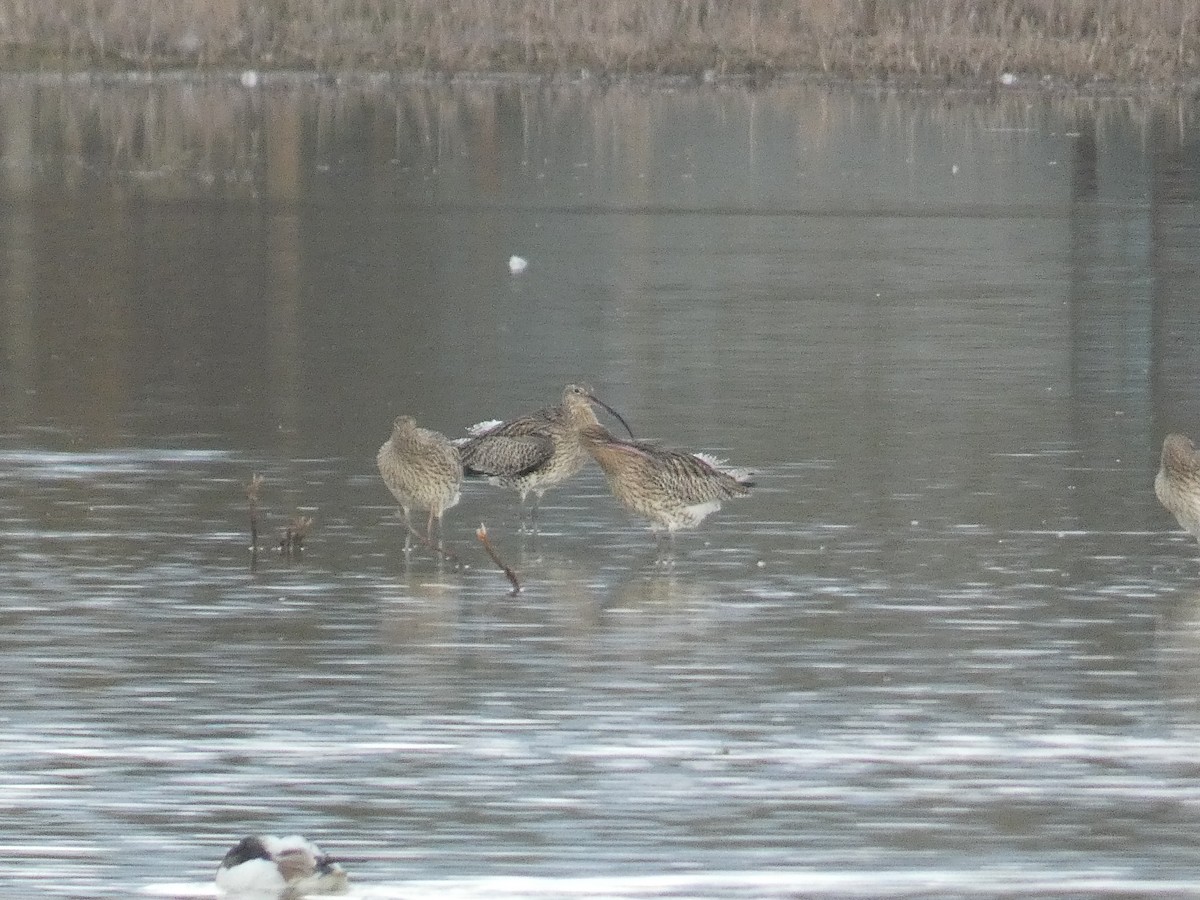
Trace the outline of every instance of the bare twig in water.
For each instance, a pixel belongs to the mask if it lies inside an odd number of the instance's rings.
[[[287,557],[291,558],[302,553],[304,540],[308,535],[314,523],[313,518],[298,514],[288,525],[280,542],[280,552]]]
[[[258,546],[258,507],[260,491],[264,480],[262,475],[255,473],[245,486],[245,491],[249,504],[249,517],[250,521],[252,562],[257,556]]]
[[[428,537],[406,523],[406,527],[409,534],[413,535],[422,545],[436,555],[438,555],[450,562],[457,568],[464,568],[460,558],[451,551],[443,546],[433,544]]]
[[[489,540],[486,525],[482,522],[476,533],[476,537],[484,547],[491,559],[502,571],[514,587],[510,595],[514,596],[520,592],[522,587],[518,578],[513,569],[503,562]]]

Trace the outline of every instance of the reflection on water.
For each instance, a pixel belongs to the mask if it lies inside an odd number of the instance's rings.
[[[762,92],[488,82],[429,85],[279,78],[254,91],[227,80],[109,83],[19,78],[0,81],[0,683],[0,892],[17,896],[211,896],[214,865],[241,834],[304,832],[332,851],[368,858],[354,867],[360,896],[1132,896],[1195,893],[1197,550],[1156,504],[1150,486],[1163,433],[1197,430],[1196,108],[1018,95],[915,97],[778,85]],[[397,412],[446,432],[555,401],[565,382],[589,379],[641,435],[726,455],[762,472],[757,490],[678,539],[675,565],[659,566],[651,534],[616,505],[594,468],[545,498],[538,539],[520,536],[515,497],[472,482],[445,524],[462,570],[419,552],[405,558],[399,519],[372,460]],[[299,510],[317,521],[300,559],[265,552],[250,569],[245,482],[262,473],[264,547]],[[526,587],[516,597],[473,537],[481,520]],[[506,270],[513,252],[532,261],[520,277]]]

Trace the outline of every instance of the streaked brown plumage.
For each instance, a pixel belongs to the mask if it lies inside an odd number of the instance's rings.
[[[413,508],[428,511],[426,537],[432,543],[435,521],[438,527],[438,547],[441,540],[441,522],[444,512],[459,503],[463,470],[458,451],[445,436],[438,432],[417,427],[412,416],[400,416],[395,419],[391,436],[379,449],[376,461],[382,479],[401,506],[407,528],[405,550],[410,549],[412,524],[410,513]]]
[[[721,462],[705,455],[663,448],[646,442],[619,440],[598,424],[583,430],[582,437],[588,450],[604,471],[611,490],[618,501],[633,513],[649,520],[654,531],[666,530],[670,534],[677,530],[696,527],[710,514],[720,509],[722,501],[748,495],[754,477],[748,470],[728,468]]]
[[[586,427],[599,424],[592,406],[598,404],[612,414],[628,429],[624,419],[585,387],[571,384],[565,387],[560,405],[543,408],[508,421],[482,423],[471,428],[469,437],[456,440],[466,476],[486,477],[489,482],[517,491],[523,508],[529,495],[533,494],[531,518],[536,530],[538,505],[544,492],[576,474],[585,464],[589,457],[579,434]]]
[[[1196,450],[1192,440],[1180,434],[1170,434],[1163,440],[1160,467],[1155,479],[1155,493],[1162,505],[1173,514],[1182,528],[1200,540],[1200,454]]]

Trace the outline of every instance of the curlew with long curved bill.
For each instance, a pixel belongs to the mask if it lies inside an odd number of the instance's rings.
[[[437,526],[437,548],[442,548],[441,527],[443,514],[459,502],[463,472],[462,463],[457,449],[443,434],[417,426],[412,416],[402,415],[394,420],[392,434],[379,449],[376,460],[381,477],[402,508],[406,527],[405,552],[410,551],[412,534],[411,509],[429,511],[425,538],[433,546],[435,522]]]
[[[599,424],[592,403],[600,406],[616,418],[632,436],[632,432],[622,416],[583,386],[572,384],[565,386],[560,404],[544,408],[508,421],[483,422],[468,429],[469,436],[455,441],[462,459],[464,474],[469,477],[482,477],[493,483],[519,492],[523,511],[528,497],[533,495],[530,515],[532,530],[536,532],[538,508],[543,493],[580,471],[590,457],[579,435],[584,428]]]
[[[1159,470],[1154,483],[1156,496],[1164,507],[1173,514],[1181,527],[1200,540],[1200,456],[1190,438],[1173,432],[1163,440]]]
[[[644,441],[627,441],[616,438],[600,424],[584,428],[581,435],[587,449],[603,470],[614,497],[629,511],[648,520],[658,539],[664,530],[670,543],[676,530],[696,528],[708,516],[720,509],[723,501],[748,495],[754,476],[749,470],[729,467],[723,462],[705,454],[665,448]]]

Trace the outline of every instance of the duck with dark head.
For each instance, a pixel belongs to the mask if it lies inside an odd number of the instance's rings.
[[[298,835],[278,837],[267,835],[252,835],[241,839],[223,858],[216,875],[216,886],[223,896],[235,900],[298,900],[303,897],[344,893],[348,890],[348,876],[338,861],[326,855],[313,843]]]

